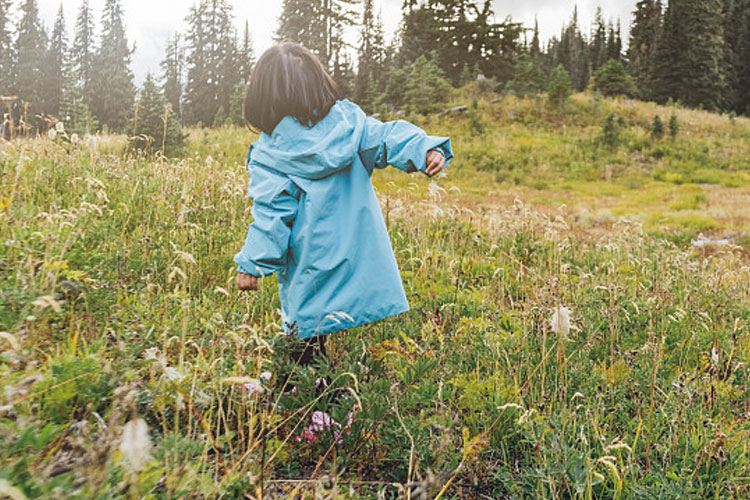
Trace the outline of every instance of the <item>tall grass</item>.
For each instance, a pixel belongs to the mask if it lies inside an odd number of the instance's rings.
[[[242,243],[250,216],[243,159],[248,137],[236,129],[191,132],[192,154],[180,161],[120,158],[125,140],[102,137],[77,144],[39,140],[0,145],[0,270],[0,374],[0,489],[14,487],[28,498],[287,498],[295,496],[338,498],[746,498],[750,493],[748,444],[750,392],[750,268],[740,248],[700,251],[646,230],[641,223],[615,218],[605,226],[583,220],[567,207],[536,207],[527,200],[482,207],[471,175],[483,175],[465,156],[480,152],[480,141],[508,141],[486,148],[486,154],[532,156],[566,143],[569,133],[491,125],[492,112],[504,123],[507,103],[483,104],[489,140],[462,133],[463,122],[426,124],[435,132],[450,131],[461,154],[450,180],[437,180],[445,189],[380,172],[376,180],[412,309],[402,317],[331,336],[331,363],[300,370],[292,360],[296,342],[280,333],[275,280],[264,280],[258,293],[243,296],[234,290],[232,257]],[[601,121],[576,108],[560,119]],[[311,424],[325,414],[336,420],[309,434]],[[516,112],[536,112],[533,100],[513,103]],[[685,134],[703,134],[678,112]],[[533,144],[558,134],[556,146]],[[562,308],[570,308],[569,324],[559,317]],[[626,114],[628,104],[605,102]],[[743,162],[728,153],[728,164]],[[566,178],[585,184],[577,173]]]

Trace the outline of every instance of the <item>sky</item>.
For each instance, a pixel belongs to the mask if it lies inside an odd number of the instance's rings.
[[[190,8],[198,0],[122,0],[130,43],[136,45],[132,67],[139,85],[148,72],[160,73],[159,64],[163,56],[167,40],[174,33],[185,29],[185,19]],[[602,7],[605,18],[621,19],[625,40],[636,0],[494,0],[495,17],[501,21],[508,15],[532,28],[536,16],[539,22],[540,30],[543,39],[559,34],[562,25],[570,18],[573,8],[577,3],[581,25],[587,31],[598,5]],[[228,0],[233,6],[238,28],[241,32],[248,21],[257,56],[273,44],[273,35],[281,10],[282,0]],[[82,0],[38,0],[41,18],[48,28],[52,26],[58,10],[62,2],[71,40],[74,21]],[[386,31],[389,36],[397,29],[401,16],[401,0],[375,0],[376,8],[381,8]],[[98,21],[105,0],[89,0]],[[356,42],[356,33],[351,33],[352,42]]]

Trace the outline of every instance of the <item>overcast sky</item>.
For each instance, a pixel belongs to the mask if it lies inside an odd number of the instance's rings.
[[[148,71],[159,73],[159,63],[163,56],[165,44],[170,35],[185,28],[184,20],[190,8],[198,0],[122,0],[130,42],[135,42],[137,47],[132,61],[137,83],[141,83]],[[580,22],[586,32],[592,20],[597,5],[601,5],[606,19],[622,19],[623,34],[627,34],[631,16],[636,0],[495,0],[494,5],[497,19],[501,20],[510,15],[515,20],[533,26],[534,17],[538,17],[541,32],[544,39],[558,34],[563,23],[570,18],[574,5],[578,5]],[[248,20],[256,51],[259,54],[273,44],[272,39],[283,0],[228,0],[233,6],[238,28],[242,30]],[[46,26],[51,28],[61,2],[63,6],[71,39],[73,24],[82,0],[38,0],[41,16]],[[375,0],[376,6],[381,8],[388,35],[396,29],[400,20],[402,0]],[[90,0],[90,5],[94,9],[98,27],[100,13],[105,0]]]

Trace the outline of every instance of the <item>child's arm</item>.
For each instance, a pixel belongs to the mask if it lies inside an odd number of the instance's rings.
[[[403,120],[383,123],[376,119],[368,117],[365,123],[365,130],[360,145],[359,157],[371,174],[374,168],[385,168],[388,164],[408,173],[419,171],[431,175],[440,170],[452,160],[453,152],[449,138],[429,136],[420,128]],[[428,158],[431,151],[436,151],[441,154],[444,161],[438,170],[434,162],[439,161],[434,157]]]
[[[252,169],[248,192],[253,201],[252,213],[253,221],[249,227],[244,246],[234,259],[238,266],[238,287],[243,290],[254,290],[257,286],[257,278],[270,275],[283,269],[286,265],[291,229],[296,217],[300,191],[291,181],[284,177],[257,167]]]

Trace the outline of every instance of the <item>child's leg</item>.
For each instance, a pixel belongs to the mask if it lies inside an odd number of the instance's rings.
[[[298,366],[306,366],[311,364],[315,356],[319,355],[326,356],[326,335],[325,335],[304,339],[304,346],[301,350],[294,353],[292,357],[293,360],[298,360]]]

